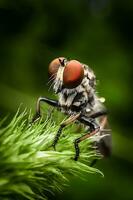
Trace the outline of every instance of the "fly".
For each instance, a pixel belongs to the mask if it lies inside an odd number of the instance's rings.
[[[61,135],[63,128],[72,123],[78,121],[85,125],[86,129],[88,130],[86,134],[78,138],[74,141],[75,153],[74,160],[78,160],[80,154],[79,143],[88,138],[93,137],[96,149],[100,152],[103,157],[109,156],[111,153],[111,130],[107,128],[107,111],[103,103],[104,98],[99,98],[96,92],[96,77],[92,69],[87,65],[80,62],[76,60],[68,60],[64,57],[60,57],[55,59],[50,63],[48,71],[50,76],[53,80],[53,91],[58,95],[58,100],[55,100],[44,97],[39,97],[36,106],[36,113],[32,120],[33,122],[37,120],[41,117],[40,104],[42,101],[56,108],[63,113],[68,114],[68,119],[62,122],[58,130],[54,139],[53,144],[54,150],[56,147],[56,145]],[[93,165],[95,161],[91,164]]]

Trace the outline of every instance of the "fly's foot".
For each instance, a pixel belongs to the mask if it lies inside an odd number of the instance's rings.
[[[52,146],[54,150],[55,152],[56,150],[56,145],[54,141],[52,145]]]
[[[38,121],[41,117],[42,116],[38,113],[36,113],[32,119],[31,124],[32,124]]]

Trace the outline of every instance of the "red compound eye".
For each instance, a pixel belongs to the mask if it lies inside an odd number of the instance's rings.
[[[84,76],[84,69],[81,63],[76,60],[72,60],[68,62],[64,70],[63,75],[63,83],[66,88],[71,88],[71,89],[76,87],[81,83]]]
[[[49,65],[48,71],[50,78],[52,76],[54,79],[56,76],[56,74],[58,70],[60,65],[61,65],[59,59],[62,61],[66,58],[63,57],[61,57],[54,59]]]

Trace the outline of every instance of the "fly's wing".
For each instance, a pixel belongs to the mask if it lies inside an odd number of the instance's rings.
[[[100,133],[100,138],[97,144],[98,146],[98,148],[101,154],[105,157],[107,157],[111,155],[112,151],[112,132],[109,126],[108,119],[107,121],[107,116],[102,116],[104,117],[100,117],[99,121],[100,129],[99,135]]]
[[[103,116],[97,119],[97,123],[99,123],[100,129],[100,131],[93,137],[95,138],[93,138],[96,146],[96,150],[98,150],[98,153],[99,151],[102,156],[103,154],[103,157],[109,157],[111,155],[112,151],[112,136],[111,132],[112,132],[109,126],[109,124],[107,120],[107,117],[105,116]]]

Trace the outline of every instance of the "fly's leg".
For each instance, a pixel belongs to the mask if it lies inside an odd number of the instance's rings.
[[[55,150],[55,148],[57,143],[59,139],[62,132],[63,128],[75,121],[75,120],[79,118],[80,114],[79,112],[77,115],[73,115],[68,118],[68,119],[61,123],[59,128],[54,139],[53,144],[54,145],[52,145]]]
[[[96,124],[95,124],[92,126],[88,123],[90,118],[88,119],[85,117],[81,117],[79,121],[85,124],[90,126],[90,130],[93,129],[90,133],[85,135],[80,138],[78,138],[75,142],[75,149],[78,149],[75,151],[77,151],[75,156],[75,160],[77,160],[79,155],[79,150],[78,143],[91,136],[95,134],[99,131],[100,131],[99,134],[96,139],[97,139],[95,143],[97,150],[104,156],[102,157],[107,157],[111,155],[112,146],[111,135],[111,130],[105,128],[107,124],[107,116],[103,116],[105,115],[105,112],[101,112],[103,111],[93,114],[93,117],[101,117],[101,121],[99,118],[99,122],[96,128]],[[97,159],[94,159],[90,165],[91,166],[93,166],[97,161]],[[93,119],[94,121],[94,118]]]
[[[80,153],[79,144],[81,142],[90,137],[94,135],[98,132],[100,128],[98,124],[94,121],[95,120],[90,118],[88,119],[84,117],[81,117],[80,120],[80,122],[82,118],[82,123],[84,119],[86,124],[87,123],[88,126],[90,126],[90,131],[91,129],[90,133],[88,133],[84,135],[79,138],[77,138],[74,142],[75,152],[75,156],[74,160],[77,161]]]
[[[40,116],[41,118],[40,104],[42,102],[46,103],[54,107],[58,107],[58,101],[53,100],[48,98],[43,97],[39,97],[36,104],[36,112],[33,118],[31,123],[36,122],[38,119],[39,121]]]
[[[89,116],[89,118],[93,118],[94,119],[102,116],[106,116],[108,114],[107,110],[101,110],[101,111],[94,113]]]

